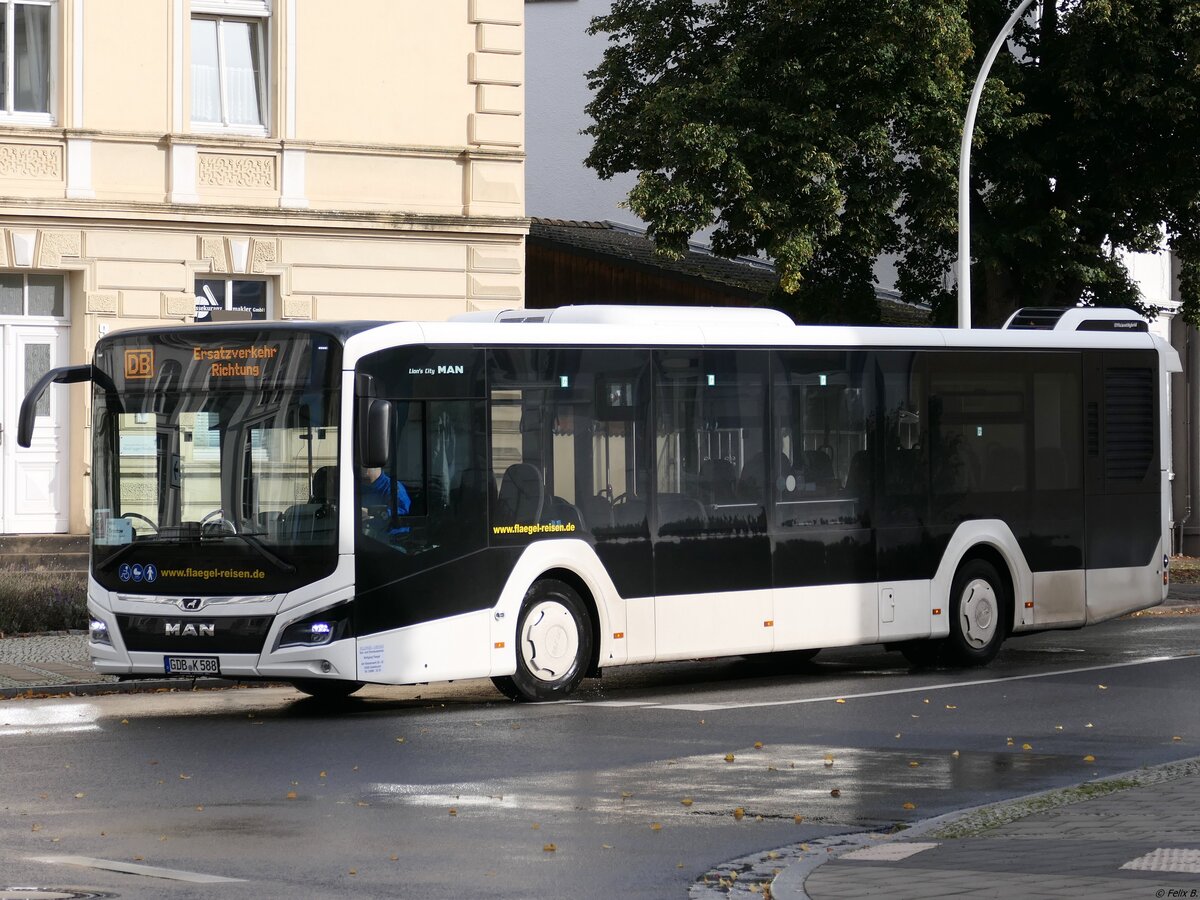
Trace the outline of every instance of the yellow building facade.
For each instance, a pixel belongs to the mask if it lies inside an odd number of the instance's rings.
[[[32,448],[15,446],[17,410],[26,389],[51,366],[86,362],[98,337],[119,328],[192,323],[231,315],[273,320],[440,319],[460,312],[522,305],[524,278],[524,0],[15,0],[0,0],[3,100],[0,110],[0,428],[0,533],[85,532],[89,526],[89,399],[84,386],[51,389],[39,408]]]

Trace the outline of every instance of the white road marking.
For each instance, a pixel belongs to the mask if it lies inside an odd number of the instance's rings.
[[[839,860],[866,861],[901,861],[919,853],[938,847],[939,843],[900,842],[902,843],[881,843],[840,855]]]
[[[694,712],[707,712],[822,703],[924,692],[940,691],[1038,678],[1045,678],[1143,665],[1167,661],[1195,658],[1200,651],[1194,651],[1177,656],[1159,656],[1118,663],[1001,677],[997,678],[900,688],[889,690],[784,700],[741,703],[692,703],[676,704],[647,702],[641,706],[647,709],[661,709]],[[600,703],[584,704],[588,706],[613,705],[613,700]]]
[[[49,857],[30,857],[32,861],[50,864],[62,864],[185,882],[201,884],[228,883],[241,882],[245,880],[144,865],[120,861],[115,861],[79,856],[51,856]]]

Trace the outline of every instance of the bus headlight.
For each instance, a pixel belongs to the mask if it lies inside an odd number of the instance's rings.
[[[89,641],[93,643],[102,644],[111,646],[112,642],[109,633],[106,621],[92,617],[89,622]]]
[[[337,606],[319,611],[289,624],[281,631],[277,647],[320,646],[348,637],[351,633],[350,608],[348,603],[343,603]]]

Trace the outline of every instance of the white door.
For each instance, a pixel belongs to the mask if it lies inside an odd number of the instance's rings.
[[[67,356],[66,327],[44,325],[8,324],[0,326],[4,337],[0,342],[0,470],[0,533],[52,533],[68,531],[68,478],[69,400],[66,386],[55,385],[47,390],[38,405],[31,447],[22,449],[16,443],[20,405],[27,391],[51,368],[65,364]]]

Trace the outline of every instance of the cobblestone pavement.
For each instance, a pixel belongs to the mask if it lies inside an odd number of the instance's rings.
[[[896,900],[946,897],[967,898],[1059,898],[1075,896],[1121,900],[1136,898],[1200,897],[1200,759],[1192,759],[979,810],[892,839],[875,842],[838,855],[797,878],[780,875],[771,891],[775,899],[807,897],[816,900],[885,896]],[[1044,809],[1058,801],[1058,808]]]
[[[114,676],[98,674],[92,666],[87,653],[87,637],[84,632],[42,634],[0,639],[0,692],[10,694],[16,691],[32,690],[36,692],[67,685],[88,684],[114,684],[118,681]]]

